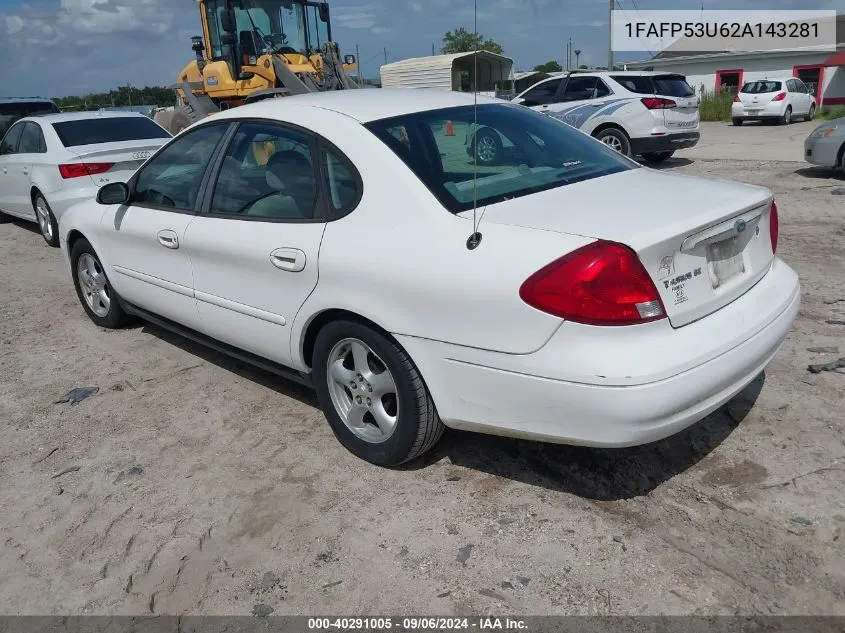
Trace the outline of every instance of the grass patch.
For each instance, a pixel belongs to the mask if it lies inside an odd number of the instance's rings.
[[[700,121],[727,121],[731,120],[731,109],[734,95],[726,91],[720,92],[707,92],[701,97],[700,108]]]
[[[824,119],[834,119],[842,117],[845,117],[845,106],[824,106],[818,110],[816,114],[817,118]]]

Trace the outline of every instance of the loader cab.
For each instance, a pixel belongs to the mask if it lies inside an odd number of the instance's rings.
[[[233,61],[235,66],[254,65],[258,57],[269,53],[310,56],[331,38],[329,8],[326,3],[301,0],[205,0],[204,7],[207,30],[207,55],[212,60]],[[234,77],[240,72],[233,72]]]

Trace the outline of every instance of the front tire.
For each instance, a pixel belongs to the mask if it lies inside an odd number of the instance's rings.
[[[597,134],[595,138],[613,149],[626,156],[631,156],[631,151],[630,142],[626,134],[621,130],[617,128],[606,128]]]
[[[642,156],[647,162],[656,164],[661,163],[672,157],[675,151],[665,151],[663,152],[651,152],[642,154]]]
[[[317,335],[312,360],[315,390],[330,427],[341,444],[358,457],[375,465],[394,466],[411,460],[431,449],[441,437],[445,427],[441,421],[422,377],[407,353],[388,337],[363,324],[352,321],[335,321],[324,326]]]
[[[37,191],[33,201],[33,206],[42,235],[48,245],[55,248],[59,246],[59,234],[57,221],[49,205],[43,195]]]
[[[104,269],[96,253],[88,241],[83,238],[74,243],[71,253],[71,270],[75,288],[79,299],[84,309],[92,322],[101,327],[115,329],[121,326],[126,320],[126,315],[121,307],[118,295],[112,288],[109,282]]]

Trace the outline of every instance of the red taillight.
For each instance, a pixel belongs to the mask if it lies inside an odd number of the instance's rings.
[[[70,179],[91,175],[90,176],[106,172],[113,167],[114,163],[72,163],[59,165],[59,171],[63,179]]]
[[[779,226],[778,209],[775,201],[773,201],[770,208],[769,223],[771,244],[773,253],[776,253],[779,235]]]
[[[785,92],[781,92],[774,96],[772,100],[776,102],[784,100],[786,98],[786,94]]]
[[[649,97],[640,99],[647,109],[665,109],[677,107],[677,103],[673,100],[659,97]]]
[[[528,278],[520,287],[520,296],[526,303],[539,310],[576,322],[595,325],[627,325],[648,322],[663,318],[666,313],[654,284],[634,251],[622,244],[597,240],[549,264]]]
[[[741,100],[738,94],[733,96],[733,102],[741,102]]]

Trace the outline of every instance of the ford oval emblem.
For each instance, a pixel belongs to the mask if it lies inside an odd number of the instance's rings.
[[[738,219],[735,224],[735,228],[738,233],[744,232],[746,228],[747,224],[745,220],[741,219]]]

